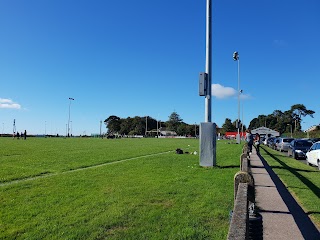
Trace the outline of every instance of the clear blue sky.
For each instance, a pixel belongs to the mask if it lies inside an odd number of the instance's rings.
[[[100,123],[112,114],[123,118],[148,115],[158,120],[166,121],[172,112],[176,111],[187,124],[204,122],[205,98],[198,95],[198,75],[205,70],[205,40],[206,0],[200,0],[92,0],[28,0],[0,0],[0,132],[12,133],[14,118],[17,130],[35,134],[65,134],[69,110],[69,96],[75,99],[71,104],[72,134],[99,133]],[[233,51],[238,51],[240,56],[240,87],[244,92],[241,101],[241,117],[246,125],[254,118],[262,114],[267,115],[276,110],[287,111],[293,104],[303,104],[309,109],[315,111],[314,118],[308,117],[303,119],[302,129],[319,123],[320,41],[320,0],[243,0],[213,0],[213,23],[212,82],[219,90],[213,92],[212,107],[212,119],[220,127],[228,117],[233,121],[238,117],[237,82],[237,63],[232,60]]]

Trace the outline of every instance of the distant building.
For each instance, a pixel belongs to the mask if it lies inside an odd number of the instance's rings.
[[[257,133],[262,137],[279,137],[280,135],[280,133],[274,130],[264,127],[261,127],[254,129],[252,131],[251,130],[252,134],[256,134]]]
[[[177,136],[177,133],[174,131],[167,130],[167,129],[163,127],[159,129],[160,136]]]
[[[238,132],[225,132],[225,136],[226,138],[230,138],[233,139],[234,138],[235,140],[237,133],[238,135]],[[240,135],[241,139],[242,138],[246,135],[245,132],[241,132],[239,133]]]
[[[309,132],[313,131],[317,129],[318,126],[319,128],[319,125],[314,125],[310,127],[306,130],[303,132]]]

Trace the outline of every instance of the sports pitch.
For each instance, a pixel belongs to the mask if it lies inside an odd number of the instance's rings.
[[[199,155],[189,154],[199,150],[199,141],[195,139],[133,139],[33,138],[23,139],[0,138],[1,149],[0,154],[0,239],[208,239],[225,239],[229,228],[229,213],[233,206],[233,178],[239,167],[239,156],[241,152],[241,145],[218,142],[217,149],[217,166],[213,168],[203,168],[199,166]],[[186,154],[175,154],[176,148],[181,148]]]

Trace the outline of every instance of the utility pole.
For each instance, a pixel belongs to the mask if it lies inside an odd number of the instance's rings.
[[[200,123],[200,166],[211,167],[216,165],[216,124],[211,122],[211,100],[212,96],[211,92],[212,84],[212,72],[211,74],[212,64],[212,38],[211,40],[212,32],[212,15],[211,0],[207,0],[206,3],[206,56],[205,73],[200,73],[199,86],[199,96],[205,96],[205,122]]]
[[[146,116],[146,126],[145,133],[145,137],[147,137],[147,131],[148,125],[147,120],[148,122],[148,116]]]
[[[237,144],[240,144],[240,93],[241,95],[240,88],[240,65],[239,54],[237,51],[233,53],[233,57],[234,61],[236,61],[238,62],[237,66],[238,64],[238,117],[236,127],[237,125],[237,132],[238,130],[237,134],[236,139]]]
[[[15,120],[14,118],[13,125],[13,138],[15,138],[16,130],[16,125]]]
[[[102,139],[102,120],[100,120],[100,136]]]
[[[71,105],[71,101],[74,101],[74,98],[70,98],[69,96],[69,115],[68,120],[67,133],[67,137],[70,137],[70,132],[69,134],[70,130],[70,125],[69,127],[70,123],[70,113]]]

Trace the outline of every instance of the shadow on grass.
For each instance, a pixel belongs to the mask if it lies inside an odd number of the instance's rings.
[[[294,168],[292,168],[278,158],[274,155],[265,149],[263,150],[271,157],[279,163],[280,163],[282,167],[278,166],[272,167],[274,169],[285,169],[287,170],[303,182],[319,199],[320,197],[320,188],[310,181],[305,177],[298,172],[317,172],[314,170],[309,170]]]
[[[259,154],[258,155],[259,157],[275,185],[281,197],[285,203],[293,217],[305,240],[306,239],[320,239],[320,235],[319,231],[315,226],[308,216],[312,212],[306,213],[296,201],[290,193],[286,187],[277,175],[268,164],[264,158]],[[276,167],[285,169],[289,171],[297,177],[313,192],[319,197],[319,188],[296,171],[300,171],[300,169],[291,168],[286,164],[265,149],[263,150],[271,157],[282,165],[282,167]]]
[[[230,168],[236,168],[240,169],[240,165],[236,165],[222,166],[217,165],[216,167],[219,168],[223,169],[227,168],[225,169]]]

